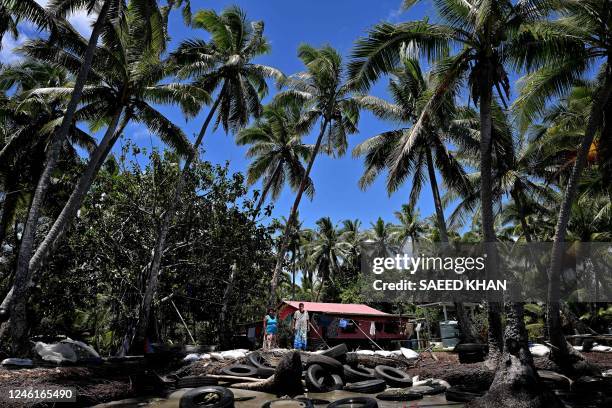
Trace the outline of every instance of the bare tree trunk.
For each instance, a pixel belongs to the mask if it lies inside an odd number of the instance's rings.
[[[118,124],[123,110],[121,106],[116,112],[102,140],[92,155],[84,172],[80,177],[71,195],[49,231],[29,261],[29,265],[25,269],[17,269],[13,286],[5,298],[0,308],[7,308],[10,304],[19,309],[18,314],[14,320],[12,312],[10,320],[0,330],[0,339],[4,339],[6,334],[10,331],[14,348],[20,343],[24,344],[24,338],[27,328],[27,323],[25,319],[25,305],[27,301],[27,293],[34,277],[56,245],[77,213],[94,179],[116,140],[123,131],[129,120],[129,115],[125,116],[118,129]]]
[[[292,252],[292,295],[291,300],[295,300],[295,296],[296,276],[296,248],[294,248]]]
[[[436,215],[440,233],[440,239],[442,243],[447,245],[450,243],[448,235],[444,212],[437,182],[431,149],[427,149],[426,153],[429,178],[433,196]],[[474,342],[476,339],[473,328],[462,302],[454,302],[455,309],[460,328],[463,336],[463,340],[467,342]]]
[[[220,344],[223,350],[224,349],[231,345],[230,344],[231,336],[229,336],[227,320],[228,312],[228,308],[232,293],[235,279],[237,271],[237,265],[235,262],[231,267],[230,275],[224,292],[221,310],[219,316],[219,336]]]
[[[47,156],[47,160],[34,192],[21,240],[14,280],[13,288],[17,288],[17,295],[21,297],[26,294],[28,281],[29,267],[35,242],[37,227],[45,197],[50,186],[51,176],[58,162],[62,146],[72,125],[73,119],[89,74],[98,40],[104,25],[111,1],[108,0],[104,2],[92,31],[84,57],[83,63],[79,69],[71,97],[63,117],[61,125],[54,135]],[[6,297],[0,308],[9,311],[9,315],[13,314],[11,304],[6,302]],[[20,321],[18,325],[23,326],[26,321]],[[0,343],[4,336],[0,335]]]
[[[522,303],[509,303],[506,308],[507,324],[504,336],[505,344],[503,353],[491,387],[484,397],[475,400],[467,404],[465,408],[514,407],[537,408],[555,408],[563,406],[557,398],[540,383],[527,342],[527,333],[525,329]]]
[[[480,161],[481,183],[481,204],[483,239],[486,252],[486,265],[487,279],[496,279],[497,273],[497,252],[495,247],[496,237],[494,229],[492,167],[492,115],[491,111],[492,95],[492,69],[490,63],[484,62],[479,104],[480,110]],[[501,315],[503,310],[500,299],[488,299],[488,337],[489,351],[488,366],[492,367],[503,351],[503,339]]]
[[[276,168],[271,177],[265,185],[260,198],[254,212],[254,217],[257,217],[264,203],[268,193],[275,180],[277,179],[283,166],[284,160],[280,160]]]
[[[162,214],[161,219],[158,225],[156,242],[153,251],[151,265],[146,281],[145,279],[146,284],[138,321],[136,332],[137,340],[142,340],[146,334],[152,302],[158,288],[160,268],[164,249],[169,228],[175,213],[192,163],[197,159],[198,151],[208,127],[220,103],[220,97],[218,97],[207,116],[193,147],[193,150],[187,158],[177,181],[173,196],[168,204],[168,208]]]
[[[4,201],[2,207],[2,214],[0,218],[0,250],[5,239],[16,210],[18,199],[18,194],[15,190],[19,188],[16,184],[8,183],[5,189],[9,191],[4,195]]]
[[[580,145],[571,175],[568,181],[559,213],[553,245],[549,273],[547,312],[547,324],[550,341],[554,348],[550,358],[556,361],[567,374],[576,374],[582,371],[590,372],[596,367],[588,367],[583,357],[568,344],[562,331],[560,315],[560,273],[561,273],[567,228],[571,214],[571,208],[576,195],[581,174],[587,162],[588,154],[596,133],[603,121],[603,110],[607,103],[612,92],[612,74],[608,71],[604,82],[594,97],[585,133]]]
[[[322,123],[320,133],[317,139],[312,155],[309,160],[308,166],[298,189],[283,235],[274,271],[271,280],[268,306],[273,308],[276,301],[276,291],[278,283],[278,278],[281,272],[285,254],[288,248],[292,230],[303,193],[305,189],[315,160],[319,152],[323,137],[327,128],[328,122],[326,119]]]

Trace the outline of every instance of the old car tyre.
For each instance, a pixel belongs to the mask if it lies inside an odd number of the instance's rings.
[[[343,367],[342,363],[335,359],[334,358],[318,354],[312,354],[307,357],[306,366],[308,367],[314,364],[316,364],[322,367],[328,371],[335,374],[343,374]]]
[[[345,359],[348,349],[345,343],[342,343],[326,350],[320,354],[322,355],[334,358],[334,359],[341,360]]]
[[[182,408],[200,408],[204,407],[209,408],[230,408],[234,406],[234,395],[230,390],[224,387],[216,386],[207,386],[205,387],[196,388],[186,392],[181,397],[179,407]],[[206,404],[206,400],[211,397],[211,393],[215,395],[215,397],[210,404]]]
[[[307,368],[305,379],[309,392],[329,392],[327,391],[342,389],[344,383],[341,377],[336,374],[330,374],[322,367],[316,364],[313,364]]]
[[[232,376],[247,377],[252,377],[258,375],[258,369],[249,365],[237,364],[232,365],[222,369],[221,372],[226,375]]]
[[[385,390],[386,384],[384,380],[380,379],[371,380],[349,383],[344,386],[344,390],[349,391],[360,393],[377,393]]]
[[[327,374],[325,370],[321,366],[317,364],[313,364],[308,367],[305,378],[307,388],[309,392],[325,392],[326,390],[324,384],[325,377]]]
[[[266,364],[264,360],[262,358],[260,353],[258,352],[252,352],[247,355],[247,359],[249,363],[255,367],[260,368],[270,368],[270,366]]]
[[[461,343],[457,345],[456,345],[454,349],[455,352],[485,352],[487,347],[486,345],[477,343]]]
[[[412,384],[412,378],[406,373],[396,368],[384,365],[377,365],[374,370],[377,376],[385,381],[389,385],[393,387],[402,387],[400,388],[410,387]]]
[[[344,371],[344,375],[347,382],[352,382],[363,381],[377,378],[374,369],[369,368],[361,366],[358,366],[354,368],[348,365],[343,366]]]
[[[218,381],[217,379],[204,376],[186,376],[176,380],[176,388],[196,388],[204,386],[213,385],[217,385]]]
[[[377,408],[378,404],[376,400],[372,398],[366,397],[352,397],[350,398],[346,398],[335,401],[329,404],[327,408],[337,408],[347,406],[357,408]]]
[[[275,369],[270,367],[260,367],[258,368],[257,369],[257,376],[260,378],[268,378],[273,375],[275,374]]]

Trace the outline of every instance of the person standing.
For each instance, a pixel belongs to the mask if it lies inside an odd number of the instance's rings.
[[[269,350],[276,346],[276,340],[278,328],[278,321],[274,309],[270,308],[267,314],[264,318],[264,350]]]
[[[293,327],[294,337],[294,349],[306,350],[309,319],[308,312],[304,310],[304,304],[300,302],[299,309],[293,315],[292,323]]]

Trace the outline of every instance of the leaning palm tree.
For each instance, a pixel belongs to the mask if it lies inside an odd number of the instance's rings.
[[[33,0],[3,0],[7,10],[13,11],[16,15],[28,17],[41,25],[53,25],[53,32],[49,41],[60,47],[68,45],[63,40],[72,38],[70,32],[74,29],[63,19],[67,14],[81,8],[86,8],[89,15],[97,9],[98,15],[88,42],[80,37],[78,44],[79,54],[79,60],[75,61],[74,57],[68,53],[69,58],[63,63],[70,64],[78,64],[74,86],[62,119],[54,133],[48,151],[44,169],[39,179],[31,201],[20,244],[19,253],[17,259],[16,276],[20,285],[25,283],[34,248],[36,231],[46,194],[51,184],[51,178],[60,157],[61,149],[73,124],[75,113],[83,95],[83,91],[91,69],[95,51],[100,37],[107,21],[125,21],[123,12],[126,8],[124,0],[88,0],[84,1],[76,0],[54,0],[50,3],[48,12],[42,12]],[[141,19],[154,20],[156,5],[155,0],[134,0],[135,10],[143,10],[146,5],[147,15],[140,15]],[[3,302],[2,307],[6,308],[7,304]],[[44,21],[37,22],[44,17]],[[150,25],[148,20],[145,25]]]
[[[247,182],[250,186],[262,178],[263,188],[254,212],[255,218],[259,213],[270,191],[273,200],[277,199],[283,189],[285,182],[289,183],[293,190],[297,190],[305,172],[303,162],[309,159],[312,147],[302,143],[303,130],[297,127],[301,116],[301,110],[299,105],[294,104],[283,106],[268,105],[264,109],[263,118],[250,127],[239,132],[236,141],[238,145],[251,145],[247,152],[247,156],[253,159],[247,170]],[[312,182],[309,178],[306,190],[308,197],[312,198],[314,191]]]
[[[5,66],[0,70],[0,92],[12,91],[11,96],[4,99],[2,109],[4,141],[0,143],[0,184],[5,192],[2,207],[2,214],[0,218],[0,247],[3,242],[9,226],[14,218],[18,207],[28,208],[30,202],[31,194],[44,167],[45,155],[53,133],[53,125],[57,119],[61,118],[65,102],[62,98],[30,98],[29,93],[34,89],[39,88],[63,86],[68,85],[68,73],[62,67],[28,59],[16,64]],[[95,140],[76,126],[72,126],[68,138],[69,143],[65,143],[62,148],[62,156],[65,162],[77,162],[78,156],[74,144],[90,152],[95,148]]]
[[[261,100],[267,93],[266,78],[282,79],[283,75],[277,69],[267,66],[253,63],[253,59],[269,52],[269,45],[263,33],[264,27],[263,21],[249,22],[244,11],[234,6],[226,9],[220,14],[212,10],[201,10],[194,16],[193,27],[203,29],[210,33],[213,39],[208,43],[198,39],[184,41],[172,55],[169,61],[177,75],[182,78],[194,78],[193,86],[215,97],[213,103],[205,119],[202,127],[193,145],[193,149],[186,159],[176,184],[173,198],[161,215],[157,230],[157,235],[149,270],[148,270],[136,333],[139,339],[143,339],[148,326],[151,305],[158,288],[160,266],[169,228],[192,164],[197,158],[202,141],[213,118],[217,114],[216,125],[221,124],[225,130],[238,131],[246,125],[251,117],[259,117],[263,111]]]
[[[571,89],[577,79],[586,77],[593,67],[600,64],[597,86],[584,132],[571,173],[565,187],[556,227],[549,272],[549,276],[547,325],[550,339],[555,348],[553,358],[567,370],[573,372],[576,367],[584,364],[584,360],[566,341],[561,328],[559,293],[559,288],[565,240],[573,202],[576,196],[581,175],[587,163],[590,150],[595,136],[605,125],[605,113],[610,111],[612,88],[612,43],[610,42],[612,22],[611,4],[609,0],[560,0],[552,3],[559,18],[551,22],[539,22],[523,32],[527,46],[517,48],[516,52],[527,69],[541,68],[526,76],[520,96],[516,102],[523,123],[527,123],[545,109],[545,103],[550,97],[564,94]]]
[[[359,116],[359,108],[357,102],[351,97],[351,88],[349,83],[344,82],[344,69],[341,56],[336,50],[329,46],[317,48],[304,44],[299,47],[298,55],[306,67],[306,71],[285,79],[284,83],[289,89],[279,93],[276,97],[276,102],[282,104],[291,101],[297,101],[305,104],[305,111],[302,118],[301,126],[308,130],[316,121],[320,120],[320,130],[304,175],[296,194],[277,256],[277,262],[271,278],[269,304],[274,305],[276,298],[276,286],[290,238],[290,232],[296,216],[302,196],[306,188],[315,159],[322,149],[324,153],[341,155],[345,153],[347,146],[347,135],[357,132],[357,124]]]
[[[169,83],[165,81],[168,73],[160,59],[161,49],[141,35],[142,25],[146,23],[139,15],[128,11],[125,23],[107,22],[104,28],[104,42],[97,48],[90,80],[91,84],[84,89],[84,104],[75,114],[76,121],[88,121],[94,130],[106,126],[105,132],[62,210],[24,269],[18,265],[11,291],[6,296],[2,306],[11,305],[11,331],[14,346],[19,345],[25,333],[25,308],[26,296],[32,280],[67,229],[77,212],[97,173],[117,140],[129,122],[135,121],[144,125],[155,135],[184,155],[191,151],[191,146],[184,133],[151,104],[179,104],[186,115],[193,116],[198,112],[202,104],[211,99],[205,91],[187,84]],[[62,37],[62,41],[51,44],[40,39],[26,43],[23,50],[30,57],[56,64],[62,64],[76,76],[87,52],[84,39],[74,30],[67,30]],[[72,86],[38,88],[31,92],[31,97],[46,97],[55,96],[68,98],[74,90]],[[51,124],[57,126],[63,121],[61,117]]]

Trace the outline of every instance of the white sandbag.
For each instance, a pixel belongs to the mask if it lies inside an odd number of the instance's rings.
[[[0,364],[3,366],[12,367],[10,366],[17,367],[32,367],[34,362],[30,359],[14,358],[8,358],[3,360]]]
[[[612,369],[605,371],[602,373],[602,376],[608,378],[612,378]]]
[[[211,360],[211,355],[207,353],[203,354],[200,355],[200,360]]]
[[[223,361],[224,359],[223,355],[221,353],[217,352],[211,352],[210,355],[211,359],[217,361]]]
[[[246,355],[244,352],[237,350],[227,350],[229,351],[224,351],[220,353],[221,355],[224,359],[235,360],[237,359],[246,357]]]
[[[550,353],[550,348],[545,345],[539,344],[533,344],[529,349],[533,357],[547,357]]]
[[[402,354],[405,358],[409,360],[418,358],[419,357],[419,353],[413,350],[408,348],[402,347],[400,350]]]
[[[100,357],[97,351],[90,346],[80,341],[76,341],[69,338],[61,341],[61,343],[70,344],[77,355],[78,359],[81,360],[87,358],[94,358],[99,359]]]
[[[403,355],[401,351],[402,350],[394,350],[390,352],[392,356],[396,357],[401,356]]]
[[[375,354],[374,351],[370,350],[358,350],[354,353],[362,355],[373,355]]]
[[[451,388],[451,385],[446,381],[442,379],[433,379],[434,383],[444,387],[447,389]]]
[[[601,345],[597,345],[592,348],[592,351],[601,352],[612,352],[612,347]]]
[[[189,363],[200,360],[200,355],[196,353],[190,353],[192,354],[188,354],[185,358],[184,356],[183,362]]]
[[[574,350],[582,352],[583,350],[583,346],[573,346]]]
[[[74,363],[78,361],[77,355],[73,349],[70,344],[64,343],[47,344],[42,342],[37,342],[34,347],[34,349],[43,360],[52,362],[56,364],[60,364],[64,362],[70,362]]]
[[[392,354],[391,353],[390,351],[381,350],[377,350],[373,353],[376,355],[378,355],[384,357],[388,357]]]

